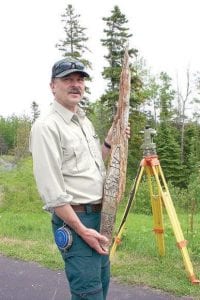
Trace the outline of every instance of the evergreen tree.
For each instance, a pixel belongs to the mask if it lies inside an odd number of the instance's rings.
[[[107,66],[103,68],[102,76],[107,82],[107,88],[105,92],[101,97],[98,103],[98,106],[95,112],[100,116],[103,116],[103,125],[97,127],[101,129],[101,136],[105,136],[105,135],[113,120],[116,110],[116,105],[119,98],[119,91],[120,77],[122,69],[125,48],[130,44],[130,39],[133,35],[129,33],[128,21],[125,15],[120,10],[119,6],[114,6],[109,17],[104,17],[105,27],[104,31],[105,37],[101,41],[103,46],[108,50],[104,57],[106,60]],[[138,56],[138,50],[129,47],[129,55],[135,62],[130,64],[131,78],[130,105],[130,114],[129,119],[131,130],[134,134],[129,143],[128,171],[127,173],[132,180],[135,175],[141,157],[140,146],[142,142],[140,132],[146,123],[144,114],[137,111],[138,106],[143,102],[146,96],[146,92],[143,85],[142,78],[143,73],[144,73],[142,61],[137,60]]]
[[[172,182],[173,185],[181,187],[185,187],[185,180],[180,160],[180,147],[178,143],[176,141],[170,126],[166,123],[165,122],[161,122],[158,129],[157,133],[158,133],[156,140],[158,156],[159,156],[161,166],[163,170],[165,176],[167,180]]]
[[[189,128],[187,128],[186,133],[186,143],[189,149],[188,162],[188,175],[190,175],[192,173],[196,173],[196,175],[199,171],[200,165],[200,128],[199,124],[195,123],[191,124],[190,124]]]
[[[108,54],[104,56],[107,61],[108,66],[104,68],[103,73],[102,71],[103,78],[107,80],[107,90],[105,94],[101,98],[101,102],[105,103],[108,108],[109,108],[110,112],[110,118],[112,118],[115,113],[116,108],[115,106],[118,99],[119,89],[120,76],[122,67],[123,60],[125,47],[126,47],[132,34],[129,33],[129,29],[127,26],[128,21],[125,15],[121,13],[121,12],[118,6],[114,6],[114,8],[111,12],[111,16],[102,18],[106,23],[106,29],[103,30],[106,35],[105,39],[101,39],[102,45],[107,48]],[[137,54],[137,50],[132,48],[133,49],[129,49],[129,55]],[[134,78],[134,83],[138,78],[134,72],[132,77],[132,82]],[[132,68],[132,73],[134,71]]]
[[[32,123],[36,122],[35,121],[40,115],[39,105],[34,101],[33,101],[31,105],[31,109]]]
[[[199,124],[193,124],[193,131],[192,136],[190,139],[190,152],[188,162],[188,174],[187,178],[189,182],[188,183],[188,209],[190,213],[193,220],[193,214],[199,212],[200,206],[200,184],[199,186],[200,178],[200,128]]]
[[[86,53],[90,51],[86,44],[89,38],[86,36],[85,32],[86,28],[80,25],[80,19],[81,15],[76,13],[72,5],[70,3],[65,10],[65,13],[61,15],[64,25],[65,39],[60,41],[56,44],[56,48],[57,48],[62,52],[64,57],[71,57],[80,61],[87,67],[91,70],[91,62],[87,59],[86,58]],[[88,102],[88,97],[86,96],[85,95],[80,104],[80,105],[86,108],[87,110]],[[90,95],[90,92],[88,86],[86,86],[86,93]],[[88,79],[86,80],[90,80],[92,79]]]
[[[165,72],[161,72],[160,77],[161,84],[159,89],[160,107],[160,121],[162,122],[169,123],[172,119],[173,113],[172,100],[173,100],[175,95],[175,91],[172,89],[171,82],[172,81],[170,77]]]
[[[91,67],[91,63],[85,57],[85,53],[90,51],[86,45],[88,38],[85,33],[86,28],[81,26],[80,23],[80,14],[76,14],[74,9],[72,5],[70,3],[65,10],[65,13],[61,15],[62,19],[61,21],[64,23],[65,40],[61,40],[56,44],[56,48],[57,48],[62,52],[64,57],[72,57],[81,61],[88,67],[90,68]]]
[[[167,74],[162,72],[160,75],[161,84],[159,89],[160,107],[160,122],[158,128],[156,141],[157,145],[157,149],[163,171],[167,180],[171,181],[175,185],[181,187],[185,187],[185,182],[183,170],[180,159],[180,146],[176,140],[175,135],[172,124],[172,118],[173,114],[172,103],[175,93],[171,86],[171,78]]]

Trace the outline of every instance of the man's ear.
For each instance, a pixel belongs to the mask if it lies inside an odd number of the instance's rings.
[[[55,92],[54,91],[55,85],[55,81],[52,79],[50,83],[50,88],[51,88],[53,95]]]

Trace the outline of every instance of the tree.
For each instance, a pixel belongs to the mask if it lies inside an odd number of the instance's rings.
[[[112,118],[115,113],[116,108],[115,106],[118,99],[120,76],[122,67],[124,52],[125,48],[129,42],[129,38],[133,35],[129,33],[129,28],[125,26],[129,23],[124,14],[122,14],[118,6],[114,6],[114,8],[111,12],[111,17],[104,17],[103,19],[106,23],[106,27],[103,32],[106,34],[106,38],[101,39],[102,45],[107,48],[108,54],[104,56],[107,61],[108,65],[107,67],[104,67],[102,74],[103,78],[107,80],[107,90],[105,94],[101,98],[101,102],[105,103],[108,108],[109,108],[110,112],[110,118]],[[137,54],[137,50],[132,48],[133,49],[129,49],[129,55]],[[132,78],[133,81],[133,75]]]
[[[34,100],[31,105],[31,108],[32,112],[31,110],[32,119],[32,123],[34,123],[36,119],[40,116],[39,106]]]
[[[72,5],[70,3],[65,10],[65,13],[61,15],[62,19],[61,21],[64,23],[65,40],[61,40],[56,44],[56,48],[57,48],[62,52],[64,57],[71,57],[80,61],[87,67],[91,70],[92,63],[87,59],[85,54],[90,51],[86,44],[89,38],[86,36],[85,32],[86,28],[81,26],[80,23],[80,14],[76,14],[74,9]],[[87,96],[84,96],[80,104],[81,105],[86,108],[88,104],[88,100]],[[86,94],[90,94],[89,88],[86,85]],[[87,79],[90,80],[92,79]]]
[[[171,78],[165,72],[161,72],[160,77],[161,84],[159,88],[160,108],[160,122],[158,128],[158,134],[156,139],[158,154],[160,158],[161,163],[166,179],[172,182],[175,186],[184,187],[185,181],[183,170],[180,159],[180,147],[176,139],[175,133],[172,124],[173,111],[172,106],[172,101],[174,98],[175,92],[172,88],[171,83]]]
[[[8,147],[5,141],[4,137],[0,136],[0,155],[5,154],[7,153]]]
[[[159,89],[160,107],[160,122],[164,122],[166,123],[170,122],[174,113],[172,105],[172,100],[173,100],[175,95],[175,91],[172,87],[171,83],[172,79],[169,77],[167,73],[163,72],[161,72],[160,77],[160,81],[161,83]]]
[[[30,154],[29,151],[28,147],[29,143],[29,139],[30,133],[31,123],[29,118],[25,116],[24,116],[19,120],[16,135],[16,140],[14,152],[15,160],[16,162]]]
[[[15,145],[16,133],[19,120],[19,119],[17,116],[13,115],[11,116],[6,118],[2,117],[0,117],[0,130],[1,136],[4,140],[4,141],[7,146],[8,151],[9,151],[14,148]]]
[[[64,57],[68,57],[69,56],[79,60],[83,62],[87,67],[91,68],[91,64],[85,57],[85,52],[90,52],[90,51],[86,45],[88,38],[85,33],[86,28],[81,26],[80,23],[80,14],[76,14],[74,9],[72,5],[70,3],[65,10],[65,13],[61,15],[62,19],[61,21],[64,23],[65,40],[61,40],[56,44],[56,48],[57,48],[62,52]]]
[[[177,90],[178,110],[177,108],[178,116],[178,122],[180,127],[181,137],[181,142],[180,140],[181,146],[181,161],[182,165],[184,162],[184,158],[185,150],[184,152],[185,142],[185,122],[187,118],[186,113],[186,105],[189,100],[190,95],[192,91],[191,92],[190,83],[190,74],[189,70],[187,70],[186,75],[187,79],[186,86],[186,92],[184,96],[180,91],[178,83],[177,86]]]

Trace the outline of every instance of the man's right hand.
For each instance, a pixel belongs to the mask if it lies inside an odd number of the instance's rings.
[[[99,254],[104,255],[108,255],[108,251],[102,248],[101,244],[108,244],[108,242],[109,242],[107,238],[96,231],[96,230],[88,228],[84,228],[86,229],[81,233],[81,237],[88,245],[99,253]]]

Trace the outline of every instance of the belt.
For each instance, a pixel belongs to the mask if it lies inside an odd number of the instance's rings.
[[[71,205],[71,206],[75,212],[99,212],[101,211],[102,205],[101,203],[97,204],[87,204]]]

